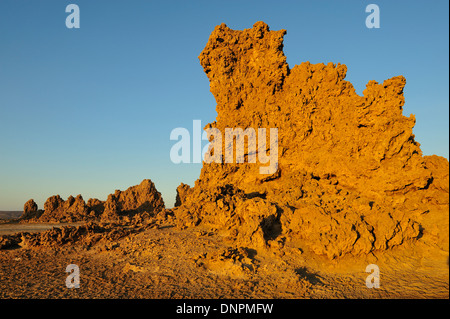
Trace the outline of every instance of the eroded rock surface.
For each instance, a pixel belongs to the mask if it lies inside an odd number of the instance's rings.
[[[147,179],[142,181],[140,185],[133,186],[124,191],[116,190],[114,194],[110,194],[107,199],[102,217],[103,220],[115,220],[124,215],[146,214],[153,215],[163,210],[165,206],[161,195],[157,190],[154,184],[151,180]]]
[[[76,196],[78,197],[69,196],[67,200],[63,200],[59,195],[52,196],[48,198],[44,205],[44,212],[32,213],[30,211],[37,210],[37,206],[30,201],[25,204],[25,210],[29,213],[23,214],[30,217],[22,221],[28,220],[35,222],[66,222],[89,221],[120,222],[120,221],[142,223],[147,218],[152,217],[164,211],[164,201],[152,181],[147,179],[142,181],[139,185],[133,186],[124,191],[116,190],[115,193],[109,195],[106,201],[102,201],[93,197],[86,203],[81,195]],[[164,219],[165,213],[159,217]]]
[[[33,199],[29,199],[24,205],[23,213],[21,217],[23,219],[28,219],[38,217],[38,213],[42,213],[38,211],[38,206]]]
[[[200,177],[192,188],[182,187],[183,199],[174,210],[180,227],[206,226],[223,233],[240,245],[264,248],[288,245],[311,249],[315,253],[334,258],[348,254],[366,254],[375,250],[381,251],[422,238],[432,227],[436,236],[432,243],[448,241],[448,221],[437,225],[429,221],[448,219],[449,189],[448,160],[438,156],[424,157],[412,131],[416,117],[403,115],[405,77],[399,76],[381,82],[369,81],[361,97],[357,94],[351,83],[345,80],[347,66],[340,64],[313,64],[305,62],[290,68],[283,53],[283,37],[287,31],[270,31],[266,23],[258,22],[250,29],[232,30],[223,24],[215,28],[199,58],[210,83],[210,88],[216,100],[217,119],[205,128],[217,128],[223,133],[226,128],[278,128],[278,170],[272,176],[259,173],[260,164],[245,163],[241,164],[204,163]]]
[[[58,194],[47,199],[44,205],[44,212],[39,218],[39,222],[72,222],[85,220],[87,219],[89,210],[82,196],[81,195],[75,196],[77,197],[69,196],[66,201],[62,199]]]
[[[181,206],[184,201],[185,203],[185,198],[190,188],[190,186],[186,184],[182,183],[177,187],[177,192],[175,204],[174,206],[176,207]]]

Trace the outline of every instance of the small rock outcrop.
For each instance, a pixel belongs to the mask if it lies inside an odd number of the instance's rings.
[[[94,217],[98,217],[102,214],[104,210],[105,202],[100,200],[96,198],[90,198],[87,203],[87,205],[90,211],[90,216]]]
[[[142,181],[140,185],[133,186],[124,191],[116,190],[114,194],[109,195],[104,205],[104,211],[101,218],[108,221],[120,219],[121,216],[140,214],[144,214],[153,215],[161,211],[165,208],[164,202],[161,195],[157,190],[154,184],[151,180],[147,179]]]
[[[39,218],[39,222],[73,222],[87,220],[88,218],[89,209],[81,195],[74,197],[70,195],[65,202],[58,194],[47,199],[44,205],[44,212]]]
[[[21,215],[21,219],[29,219],[39,217],[39,214],[43,212],[39,211],[38,210],[38,206],[33,199],[29,199],[24,205],[23,214]]]
[[[151,217],[161,212],[165,209],[164,202],[160,193],[156,190],[155,186],[151,180],[145,179],[141,184],[131,187],[124,191],[116,190],[114,194],[110,194],[105,202],[95,198],[90,198],[86,204],[81,194],[75,197],[69,196],[67,200],[63,200],[59,195],[52,196],[48,198],[44,205],[44,211],[32,212],[38,208],[31,200],[25,204],[24,214],[27,218],[37,222],[65,222],[94,221],[115,222],[123,220],[126,221],[131,221],[130,216],[136,222],[142,224],[147,217]]]

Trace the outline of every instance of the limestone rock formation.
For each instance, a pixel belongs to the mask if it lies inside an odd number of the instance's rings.
[[[58,194],[47,199],[44,205],[44,212],[39,218],[39,222],[72,222],[86,220],[89,212],[88,207],[80,194],[77,197],[69,196],[65,202]]]
[[[93,216],[97,217],[101,215],[103,213],[104,209],[105,202],[100,200],[96,198],[90,198],[87,203],[87,205],[90,211],[90,215]]]
[[[21,217],[21,219],[28,219],[38,217],[38,206],[33,199],[30,199],[24,204],[24,208],[23,213]]]
[[[448,160],[438,156],[424,157],[412,131],[416,117],[403,115],[405,77],[397,76],[380,83],[370,80],[361,96],[357,94],[351,83],[345,80],[347,66],[340,64],[313,64],[305,62],[290,68],[283,53],[283,37],[287,31],[270,31],[266,23],[258,22],[250,29],[232,30],[223,23],[215,28],[199,58],[210,83],[210,89],[216,100],[217,119],[205,128],[217,128],[223,133],[226,128],[278,128],[278,167],[273,175],[264,175],[259,172],[260,163],[225,163],[222,156],[222,163],[204,163],[200,177],[192,188],[184,187],[178,193],[183,195],[174,211],[180,227],[204,226],[217,230],[242,245],[257,247],[280,247],[287,245],[309,249],[318,254],[334,258],[350,254],[356,255],[389,249],[409,241],[422,240],[431,228],[441,242],[448,234],[448,223],[434,224],[433,220],[448,220]]]
[[[140,185],[133,186],[124,191],[116,190],[114,194],[110,194],[105,202],[95,198],[90,198],[86,204],[81,195],[75,197],[71,196],[65,201],[58,195],[52,196],[48,198],[44,205],[44,210],[34,214],[29,213],[38,207],[29,200],[25,205],[24,214],[35,221],[44,222],[66,222],[89,221],[101,220],[106,222],[127,221],[132,221],[129,217],[133,218],[134,223],[142,224],[147,217],[151,217],[163,211],[165,207],[161,194],[157,191],[153,182],[147,179],[143,181]],[[162,218],[168,214],[165,213],[160,216]]]
[[[190,186],[186,184],[182,183],[177,187],[177,192],[175,204],[174,206],[177,207],[181,205],[185,200],[186,195],[190,188]]]
[[[165,206],[161,195],[157,190],[154,184],[151,180],[147,179],[142,181],[140,185],[133,186],[124,191],[116,190],[114,194],[110,194],[107,199],[104,206],[104,211],[102,215],[102,220],[115,220],[120,219],[120,216],[146,213],[149,214],[154,214],[163,210]]]

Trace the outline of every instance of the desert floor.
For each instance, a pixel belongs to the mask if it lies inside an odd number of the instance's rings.
[[[419,242],[386,252],[382,255],[356,256],[333,260],[294,248],[288,247],[278,250],[255,250],[230,246],[217,234],[206,232],[199,228],[179,230],[171,225],[160,225],[128,236],[118,241],[89,247],[73,244],[52,248],[20,248],[0,250],[0,298],[7,298],[449,298],[449,276],[448,253]],[[65,282],[68,275],[65,271],[68,264],[77,264],[80,270],[80,289],[67,289]],[[367,264],[377,264],[380,270],[380,288],[367,289],[365,281],[368,275],[365,271]],[[33,225],[41,230],[55,225]],[[12,225],[0,225],[4,230]]]

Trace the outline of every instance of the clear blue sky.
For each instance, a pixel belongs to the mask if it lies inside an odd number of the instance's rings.
[[[272,30],[286,29],[285,54],[291,67],[304,61],[344,63],[348,68],[347,78],[360,94],[369,80],[383,81],[396,75],[404,75],[406,79],[404,115],[416,114],[417,122],[414,132],[425,154],[449,155],[449,38],[448,0],[420,1],[368,1],[358,0],[284,1],[246,0],[234,1],[182,1],[44,0],[40,1],[0,0],[0,210],[21,210],[26,200],[34,198],[41,209],[48,196],[59,194],[63,197],[80,194],[86,199],[93,197],[105,200],[109,193],[140,183],[145,178],[152,178],[170,208],[174,204],[176,187],[182,182],[193,185],[200,172],[201,164],[173,164],[168,154],[174,142],[169,140],[171,129],[178,127],[191,128],[193,119],[202,119],[202,126],[215,119],[215,99],[209,91],[209,82],[197,59],[215,26],[223,22],[233,29],[251,28],[256,21],[265,21]],[[81,14],[81,29],[67,29],[65,7],[71,3],[79,4]],[[365,6],[373,2],[380,7],[381,29],[367,29]]]

